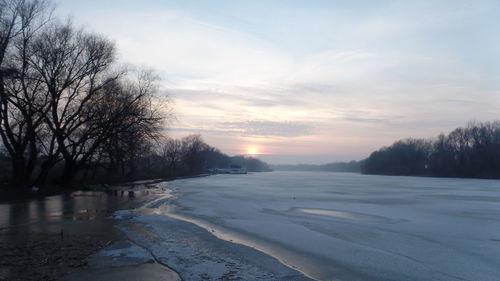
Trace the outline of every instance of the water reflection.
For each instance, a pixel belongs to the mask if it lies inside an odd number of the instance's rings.
[[[142,190],[127,191],[119,190],[109,190],[105,192],[93,191],[76,191],[72,193],[46,197],[40,199],[0,204],[0,231],[5,232],[6,230],[13,231],[17,227],[23,226],[23,228],[27,226],[34,228],[50,227],[50,223],[65,221],[78,221],[93,220],[108,217],[115,211],[120,209],[136,207],[142,203],[154,197],[155,191],[150,189],[144,189]]]
[[[316,209],[296,208],[295,210],[302,213],[308,214],[328,216],[333,217],[350,220],[370,222],[388,222],[392,220],[385,217],[366,214],[356,213],[343,211],[333,210],[320,209]]]

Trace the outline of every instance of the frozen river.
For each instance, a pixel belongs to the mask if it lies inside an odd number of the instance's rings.
[[[167,184],[175,198],[169,202],[169,213],[175,218],[195,223],[222,239],[254,248],[273,257],[310,278],[320,280],[460,280],[481,281],[500,280],[500,180],[491,180],[372,176],[346,173],[296,172],[272,172],[243,175],[219,175],[201,178],[179,180]],[[157,232],[169,232],[168,229],[157,228]],[[149,224],[161,223],[149,220]]]

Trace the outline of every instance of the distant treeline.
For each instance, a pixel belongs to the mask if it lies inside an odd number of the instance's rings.
[[[200,135],[190,135],[181,139],[165,138],[142,146],[140,150],[124,151],[117,152],[112,159],[107,157],[97,161],[91,161],[77,171],[74,178],[74,183],[83,184],[108,183],[152,179],[167,179],[204,174],[210,169],[219,168],[241,167],[250,172],[261,172],[270,170],[269,166],[264,162],[256,158],[241,156],[228,156],[217,149],[205,143]],[[11,183],[12,161],[7,155],[0,153],[0,183],[7,184]],[[44,183],[49,184],[59,184],[60,176],[64,170],[65,162],[55,163]]]
[[[199,134],[191,135],[179,140],[175,139],[169,139],[163,143],[159,150],[151,155],[158,160],[157,165],[152,165],[151,171],[155,170],[155,166],[161,168],[157,172],[158,176],[165,178],[171,178],[179,176],[185,176],[206,173],[210,169],[222,169],[237,166],[245,169],[251,172],[261,172],[269,170],[269,166],[264,162],[256,158],[240,156],[229,156],[221,152],[217,149],[205,143]]]
[[[353,172],[357,173],[361,172],[361,167],[364,161],[352,161],[348,162],[339,162],[331,163],[316,165],[308,164],[286,165],[272,165],[271,168],[278,171],[321,171],[344,172]]]
[[[271,165],[272,169],[280,171],[326,171],[349,172],[360,172],[364,174],[447,177],[482,178],[500,178],[500,121],[483,123],[471,122],[465,127],[457,128],[447,135],[443,134],[434,139],[420,139],[410,138],[397,141],[390,146],[374,151],[368,158],[358,161],[340,162],[318,165],[301,164],[295,165]]]
[[[500,121],[481,123],[471,122],[465,127],[457,128],[447,135],[441,134],[434,140],[416,139],[412,138],[398,141],[388,147],[382,148],[374,152],[366,159],[361,171],[366,174],[431,176],[442,177],[492,178],[500,178]]]

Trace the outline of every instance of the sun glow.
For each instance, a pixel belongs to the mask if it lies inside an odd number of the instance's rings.
[[[260,154],[259,151],[258,147],[257,147],[253,145],[248,145],[246,149],[247,149],[247,154],[250,155],[256,155]]]

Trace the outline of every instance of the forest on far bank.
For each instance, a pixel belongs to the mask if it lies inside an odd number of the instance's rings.
[[[358,161],[336,162],[318,165],[305,164],[289,165],[271,165],[272,169],[280,171],[314,171],[347,172],[380,175],[421,176],[470,178],[500,178],[500,121],[493,122],[470,122],[467,126],[457,128],[448,134],[441,134],[433,139],[408,138],[396,141],[391,145],[372,152],[368,158]]]
[[[374,151],[364,162],[362,166],[362,173],[368,174],[420,176],[449,177],[478,178],[500,178],[500,121],[493,122],[470,122],[467,126],[457,128],[448,134],[440,134],[436,139],[421,139],[411,138],[397,141],[390,146]]]

